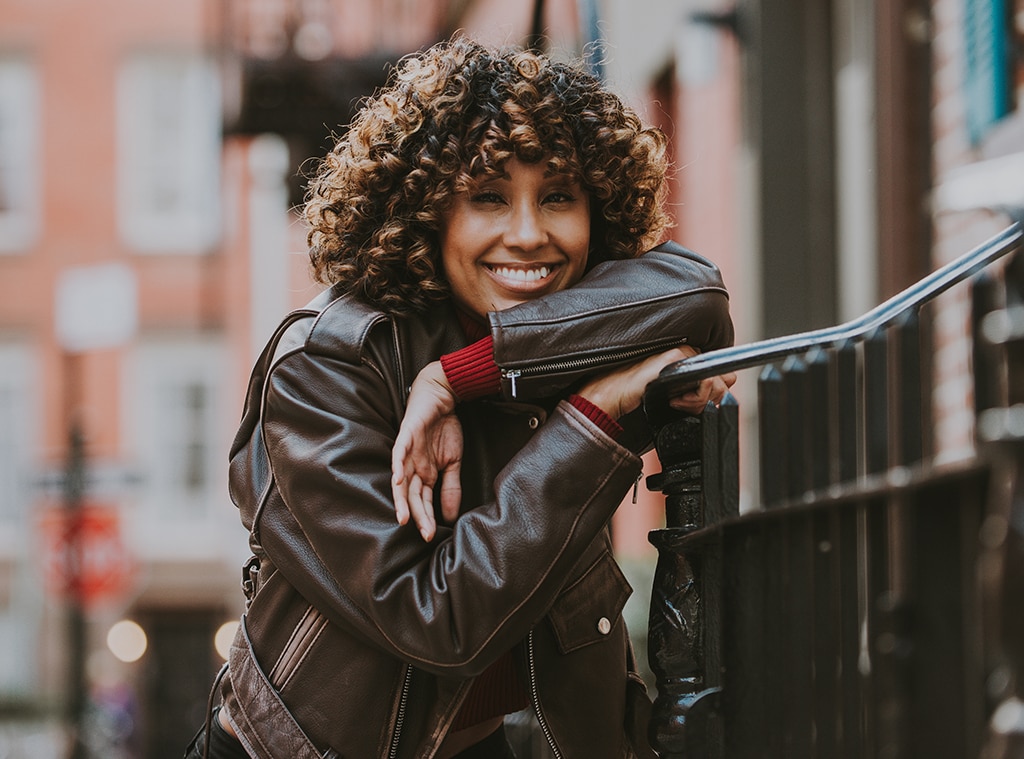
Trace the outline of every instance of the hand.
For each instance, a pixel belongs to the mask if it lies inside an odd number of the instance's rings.
[[[669,407],[694,415],[699,415],[710,401],[717,404],[721,401],[728,389],[734,385],[737,379],[736,373],[730,372],[725,374],[701,380],[697,388],[681,395],[669,397]],[[700,352],[690,346],[683,346],[681,350],[690,357]]]
[[[617,419],[638,407],[648,384],[655,379],[663,368],[674,363],[696,355],[698,351],[688,344],[649,357],[636,363],[617,369],[593,379],[582,387],[578,393]],[[736,381],[735,372],[702,380],[696,389],[670,399],[671,407],[697,415],[701,413],[708,402],[719,402],[726,392]]]
[[[425,541],[431,541],[436,531],[432,493],[440,475],[441,481],[441,506],[443,519],[453,522],[458,515],[461,498],[460,473],[463,449],[462,426],[454,413],[456,399],[439,362],[435,361],[423,368],[412,384],[406,410],[392,451],[392,492],[399,524],[406,525],[411,515]]]

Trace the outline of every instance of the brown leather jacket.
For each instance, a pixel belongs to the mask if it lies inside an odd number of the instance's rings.
[[[475,676],[506,651],[515,648],[535,714],[556,756],[571,758],[653,756],[643,737],[635,746],[627,722],[638,721],[641,736],[646,694],[632,666],[627,633],[620,613],[631,589],[613,558],[607,522],[642,471],[638,454],[648,443],[642,418],[616,443],[560,397],[586,373],[687,341],[702,350],[722,347],[733,340],[726,293],[715,266],[671,243],[636,259],[599,265],[572,289],[490,316],[496,360],[505,375],[505,396],[459,405],[464,434],[461,517],[426,544],[412,525],[398,526],[390,493],[390,456],[412,380],[424,365],[466,344],[450,304],[412,318],[393,317],[330,289],[285,321],[254,368],[242,422],[231,452],[230,487],[259,565],[250,576],[252,594],[221,688],[228,717],[250,755],[280,759],[333,756],[355,759],[428,758],[436,754]]]

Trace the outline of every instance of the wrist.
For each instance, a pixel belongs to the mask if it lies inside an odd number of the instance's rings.
[[[611,418],[616,420],[622,416],[624,411],[621,407],[619,394],[614,387],[607,387],[608,383],[603,383],[598,380],[585,385],[578,390],[578,395],[584,398],[590,403],[601,410]]]
[[[617,440],[623,431],[622,426],[602,409],[581,394],[571,394],[568,400],[572,405],[610,437]]]
[[[440,400],[443,413],[451,413],[459,400],[447,377],[440,361],[434,361],[424,367],[417,377],[414,386],[418,383],[427,385],[425,390],[429,390],[430,394]]]

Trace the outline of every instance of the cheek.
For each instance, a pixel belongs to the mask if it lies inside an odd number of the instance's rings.
[[[449,259],[453,265],[457,265],[457,259],[470,256],[486,242],[488,232],[492,227],[490,220],[483,218],[478,214],[466,213],[454,213],[443,228],[439,236],[442,258]]]
[[[582,218],[578,221],[576,238],[577,242],[574,248],[574,253],[573,257],[580,274],[587,268],[589,254],[592,238],[592,233],[589,214],[584,214]]]
[[[440,263],[445,274],[449,276],[457,272],[462,258],[463,245],[461,226],[447,228],[441,231],[438,239],[439,243]]]

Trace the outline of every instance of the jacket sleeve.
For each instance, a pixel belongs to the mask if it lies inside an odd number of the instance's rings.
[[[494,358],[502,373],[502,389],[508,399],[527,400],[558,395],[595,369],[605,369],[686,343],[704,352],[733,344],[733,328],[728,309],[728,295],[716,265],[671,241],[635,259],[600,263],[572,288],[488,316],[494,344]]]
[[[474,675],[519,640],[547,611],[571,570],[605,525],[640,471],[639,458],[604,435],[568,403],[563,402],[511,458],[494,480],[493,500],[466,511],[452,527],[442,527],[432,543],[424,543],[413,525],[397,525],[390,490],[390,455],[400,415],[372,364],[357,364],[298,351],[277,364],[268,377],[261,428],[274,483],[262,507],[257,527],[261,548],[294,587],[332,621],[357,636],[425,669],[462,676]]]

